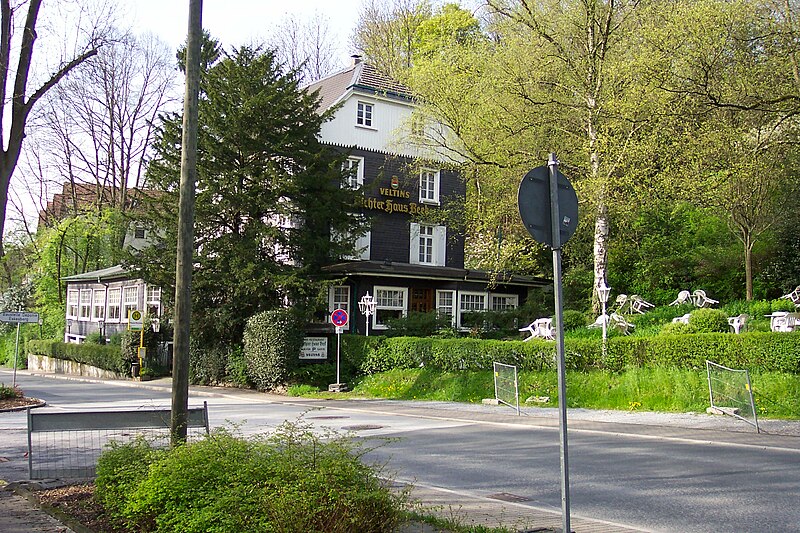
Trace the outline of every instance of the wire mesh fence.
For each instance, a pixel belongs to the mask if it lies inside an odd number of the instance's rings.
[[[495,397],[497,401],[516,409],[518,416],[520,413],[518,387],[518,379],[516,366],[503,364],[504,363],[493,362]]]
[[[746,369],[732,369],[706,360],[711,407],[720,412],[744,421],[752,425],[760,432],[752,391],[749,373]]]
[[[94,477],[98,457],[111,442],[123,444],[143,437],[154,446],[169,446],[171,410],[52,412],[41,412],[28,409],[28,463],[30,479],[90,479]],[[202,407],[189,409],[187,425],[187,439],[192,440],[200,438],[209,432],[207,404]]]

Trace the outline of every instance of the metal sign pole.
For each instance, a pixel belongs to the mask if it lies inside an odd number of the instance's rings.
[[[18,321],[17,326],[16,339],[15,352],[13,373],[12,388],[16,388],[16,379],[18,359],[19,340],[20,334],[20,327],[21,325]]]
[[[340,376],[340,342],[342,329],[341,325],[336,327],[337,341],[337,364],[336,383],[339,384],[341,383]]]
[[[562,509],[562,532],[570,533],[569,476],[566,397],[565,362],[563,328],[562,288],[560,219],[558,197],[558,185],[557,180],[558,168],[555,154],[551,153],[548,160],[553,257],[553,267],[555,298],[556,338],[558,369],[559,404],[559,418],[561,481]]]

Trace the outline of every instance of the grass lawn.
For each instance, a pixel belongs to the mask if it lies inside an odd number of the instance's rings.
[[[619,374],[603,371],[567,372],[568,406],[595,409],[659,411],[674,412],[704,412],[709,405],[708,383],[705,371],[653,368],[632,368]],[[353,385],[353,392],[330,394],[305,385],[289,389],[289,394],[340,398],[344,396],[412,400],[454,401],[475,403],[494,396],[492,371],[462,372],[445,372],[423,368],[419,369],[397,369],[364,377]],[[800,419],[800,375],[770,372],[750,374],[758,417],[790,419]],[[549,402],[537,404],[546,407],[558,406],[557,376],[556,371],[525,372],[519,374],[519,394],[521,402],[532,396],[549,397]]]

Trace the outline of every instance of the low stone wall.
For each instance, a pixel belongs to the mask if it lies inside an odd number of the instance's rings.
[[[111,371],[102,369],[82,363],[35,354],[28,354],[27,359],[28,370],[49,372],[59,374],[67,374],[107,379],[129,379],[129,376],[124,375]]]

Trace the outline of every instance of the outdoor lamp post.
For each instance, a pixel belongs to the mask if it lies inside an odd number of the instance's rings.
[[[369,330],[370,316],[374,315],[375,313],[377,303],[374,298],[368,293],[362,297],[359,302],[359,308],[360,312],[366,316],[366,336],[369,336]]]
[[[598,297],[601,303],[602,315],[602,357],[604,361],[606,359],[607,345],[607,333],[608,317],[606,314],[606,305],[610,295],[611,289],[610,287],[606,285],[605,280],[601,280],[596,289]]]

